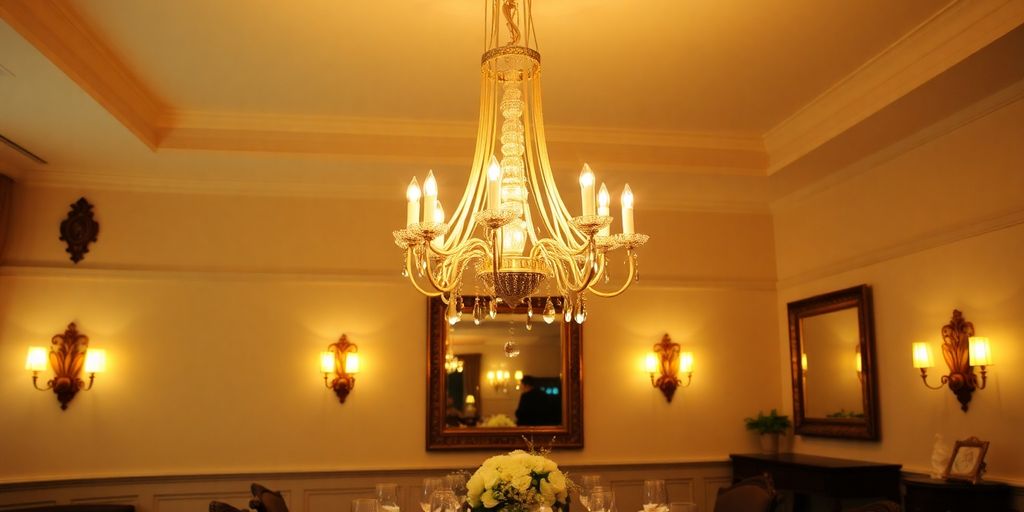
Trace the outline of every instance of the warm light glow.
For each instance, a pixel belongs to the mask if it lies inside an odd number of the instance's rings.
[[[527,228],[526,223],[517,219],[502,228],[502,246],[504,251],[508,254],[516,256],[522,255],[525,250],[527,238]]]
[[[989,339],[986,337],[969,337],[969,364],[972,366],[991,366],[993,363],[990,348]]]
[[[806,353],[802,353],[804,354],[801,354],[801,369],[806,372],[808,368],[808,359]]]
[[[496,378],[495,371],[487,371],[486,378],[489,384],[494,382]]]
[[[441,203],[440,200],[436,200],[435,204],[435,208],[433,216],[433,222],[440,224],[443,224],[445,221],[445,212]]]
[[[585,163],[580,174],[579,181],[581,187],[591,187],[595,184],[596,180],[595,176],[591,169],[587,163]]]
[[[692,373],[693,369],[694,361],[692,352],[682,352],[680,355],[680,371],[683,373]]]
[[[650,374],[654,374],[658,371],[659,362],[658,358],[656,354],[650,351],[645,357],[645,364],[644,364],[646,372]]]
[[[28,370],[35,372],[45,371],[47,367],[48,355],[48,350],[42,347],[30,347],[27,354],[25,368]]]
[[[855,364],[856,372],[861,373],[862,371],[862,359],[860,351],[857,351],[855,360]]]
[[[106,369],[106,354],[105,350],[99,349],[87,349],[85,356],[84,367],[84,371],[89,374],[103,373]]]
[[[931,348],[927,342],[916,342],[912,344],[913,358],[913,364],[915,368],[930,368],[934,367],[934,363]]]
[[[522,381],[524,375],[522,371],[518,370],[514,372],[514,377],[516,381]]]
[[[606,184],[602,183],[599,189],[598,196],[598,206],[600,215],[608,215],[607,211],[610,205],[610,195],[607,188]],[[600,213],[602,207],[605,211],[605,213]]]
[[[335,357],[333,352],[328,351],[326,352],[321,352],[320,357],[321,372],[326,374],[335,373]]]
[[[634,196],[628,184],[626,184],[620,199],[621,203],[622,221],[622,233],[626,235],[632,235],[635,231],[633,210],[634,204]]]
[[[420,187],[419,187],[417,179],[413,177],[407,189],[407,199],[410,201],[417,201],[421,198],[422,194]]]
[[[477,403],[474,395],[470,394],[466,396],[465,400],[465,404],[469,405]]]
[[[424,182],[423,193],[425,197],[436,197],[438,194],[438,188],[436,180],[431,170],[430,170]]]
[[[359,373],[360,369],[360,362],[358,353],[347,352],[345,359],[345,373],[350,374],[355,374]]]

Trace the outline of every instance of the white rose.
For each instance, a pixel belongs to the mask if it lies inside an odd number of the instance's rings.
[[[556,493],[551,483],[547,480],[541,480],[540,485],[540,495],[542,496],[544,505],[549,506],[553,505],[556,500]]]
[[[493,508],[497,506],[498,502],[493,493],[489,489],[481,495],[481,500],[484,507],[489,508]]]
[[[477,473],[481,478],[483,489],[492,489],[499,480],[501,475],[493,468],[484,466],[480,468]]]
[[[483,493],[484,489],[483,477],[480,475],[480,471],[478,471],[467,481],[468,500],[472,506],[479,506],[480,502],[480,495]]]
[[[524,473],[516,476],[510,480],[511,485],[521,492],[527,491],[530,487],[532,482],[532,476],[528,473]]]
[[[561,471],[556,470],[548,474],[547,479],[556,495],[557,501],[564,502],[567,496],[567,488],[565,476]]]

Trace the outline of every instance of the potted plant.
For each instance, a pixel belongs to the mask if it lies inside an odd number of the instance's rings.
[[[779,450],[779,434],[784,433],[792,424],[787,416],[778,414],[776,409],[772,409],[768,415],[759,412],[756,418],[747,417],[745,420],[747,430],[757,431],[760,435],[762,452],[766,454],[776,454]]]

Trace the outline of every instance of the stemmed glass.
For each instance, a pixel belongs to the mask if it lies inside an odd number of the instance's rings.
[[[467,499],[468,492],[467,485],[467,476],[465,472],[460,471],[449,474],[445,477],[447,485],[454,493],[459,502],[460,505],[464,505]]]
[[[588,510],[591,510],[589,502],[590,497],[595,488],[600,486],[600,475],[582,475],[581,478],[579,493],[579,497],[581,505]]]
[[[381,512],[399,512],[399,508],[397,494],[397,484],[393,483],[380,483],[376,485],[376,494]]]
[[[444,484],[442,478],[425,478],[423,481],[423,488],[419,503],[423,512],[431,512],[431,504],[433,495],[442,489]]]
[[[667,508],[668,503],[664,480],[645,480],[643,484],[643,506],[644,512],[654,512]]]
[[[379,505],[378,500],[370,498],[358,498],[352,501],[352,512],[379,512]]]
[[[601,487],[594,487],[589,497],[590,512],[617,512],[614,496],[614,492],[609,490],[605,490]]]
[[[461,507],[459,501],[454,492],[448,489],[442,489],[434,492],[431,499],[430,508],[432,512],[461,512]]]

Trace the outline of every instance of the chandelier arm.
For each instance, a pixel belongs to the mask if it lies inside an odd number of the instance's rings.
[[[412,247],[407,250],[407,271],[408,279],[419,292],[429,297],[436,297],[442,295],[442,293],[428,290],[420,286],[415,277],[415,274],[417,270],[413,262]]]
[[[596,280],[595,267],[595,262],[597,251],[593,238],[591,237],[589,245],[590,249],[585,262],[586,268],[584,276],[581,280],[581,285],[577,288],[571,291],[576,294],[581,293],[588,289]]]
[[[483,171],[487,165],[487,153],[488,145],[480,144],[480,138],[483,132],[490,132],[493,128],[485,128],[493,125],[495,108],[492,87],[488,87],[489,82],[485,74],[481,72],[480,85],[481,89],[479,111],[479,124],[478,137],[470,175],[466,190],[458,206],[449,221],[449,237],[444,245],[454,247],[460,245],[471,237],[473,230],[472,226],[474,221],[471,215],[474,211],[479,211],[486,185],[487,176]],[[476,183],[475,193],[471,184]]]
[[[533,82],[533,115],[535,119],[531,126],[535,140],[532,142],[531,146],[535,145],[537,150],[537,158],[544,181],[548,202],[551,208],[554,219],[559,226],[560,238],[566,240],[566,244],[577,249],[587,244],[586,237],[570,223],[572,216],[562,200],[557,188],[550,163],[547,156],[546,138],[543,119],[541,78],[539,72]]]
[[[611,298],[622,294],[630,287],[636,276],[636,255],[632,250],[628,250],[629,271],[626,279],[622,286],[616,290],[609,292],[604,292],[596,289],[597,282],[593,283],[589,290],[597,296],[604,298]]]
[[[446,293],[450,294],[458,285],[457,281],[451,283],[448,287],[438,281],[434,274],[431,263],[431,259],[428,255],[426,258],[426,273],[431,286],[436,290],[442,294]]]

